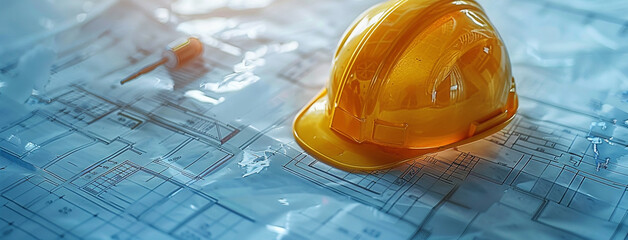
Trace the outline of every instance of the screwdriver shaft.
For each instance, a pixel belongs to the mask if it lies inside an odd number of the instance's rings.
[[[163,64],[167,62],[167,58],[162,58],[162,59],[152,64],[145,67],[131,75],[120,81],[120,83],[121,85],[134,79],[140,76],[153,70]]]

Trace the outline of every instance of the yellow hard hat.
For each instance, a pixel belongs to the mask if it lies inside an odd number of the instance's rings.
[[[508,124],[516,113],[518,102],[508,54],[502,41],[479,4],[473,0],[400,0],[384,2],[373,7],[362,14],[345,33],[333,60],[333,67],[327,87],[297,115],[292,130],[298,143],[308,152],[323,162],[348,170],[375,170],[389,168],[420,155],[459,145],[480,139],[498,131]]]

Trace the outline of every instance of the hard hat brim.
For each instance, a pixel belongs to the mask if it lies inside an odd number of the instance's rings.
[[[326,113],[326,108],[328,99],[326,96],[327,91],[324,89],[308,105],[299,112],[293,124],[293,133],[298,144],[316,158],[326,163],[338,168],[349,171],[371,171],[391,168],[406,162],[416,159],[422,155],[465,144],[484,138],[499,131],[509,124],[514,117],[518,105],[516,95],[514,98],[513,109],[510,109],[511,113],[506,120],[482,132],[463,140],[450,144],[436,148],[422,149],[414,149],[387,147],[367,142],[358,143],[332,130],[329,125],[329,117]]]
[[[366,171],[370,171],[390,168],[411,160],[421,155],[436,151],[439,149],[414,149],[394,148],[382,146],[366,142],[362,143],[358,143],[333,131],[329,126],[329,118],[326,112],[327,99],[326,94],[326,90],[322,90],[316,98],[305,107],[296,117],[293,126],[293,133],[298,144],[309,153],[329,164],[341,169],[352,171],[359,170]]]

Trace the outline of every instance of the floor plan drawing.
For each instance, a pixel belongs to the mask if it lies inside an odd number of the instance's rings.
[[[60,49],[46,91],[36,91],[24,104],[0,101],[0,114],[20,112],[0,119],[0,239],[477,239],[625,239],[628,235],[628,97],[612,79],[622,79],[622,61],[606,70],[596,58],[623,59],[624,55],[605,50],[625,48],[626,24],[610,13],[589,12],[551,0],[489,2],[480,0],[497,27],[507,29],[503,34],[511,54],[520,100],[518,115],[506,128],[482,140],[412,159],[392,169],[372,172],[345,172],[318,161],[297,146],[292,134],[293,117],[326,83],[338,38],[355,17],[378,1],[268,1],[264,7],[235,3],[190,7],[182,1],[113,1],[102,13],[52,37]],[[160,67],[121,87],[119,80],[162,57],[158,51],[177,36],[196,35],[205,45],[204,56],[177,70]],[[564,44],[564,48],[545,48],[535,43],[541,36],[516,35],[512,32],[532,32],[533,22],[519,21],[524,10],[543,22],[550,22],[547,32],[559,36],[584,28],[595,48],[580,42]],[[0,62],[0,74],[14,74],[20,68]],[[67,40],[75,34],[89,36],[79,42]],[[588,79],[599,82],[599,87],[584,84]],[[579,71],[578,67],[602,71]]]

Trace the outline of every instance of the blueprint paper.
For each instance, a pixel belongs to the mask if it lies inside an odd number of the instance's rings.
[[[294,115],[325,86],[337,41],[356,16],[379,1],[287,0],[234,1],[181,0],[177,1],[67,1],[63,7],[51,5],[36,14],[16,2],[0,12],[4,22],[0,30],[0,184],[0,239],[474,239],[624,239],[628,237],[628,47],[628,21],[623,14],[628,5],[620,1],[480,1],[508,46],[520,99],[519,115],[505,129],[482,140],[417,158],[393,169],[369,173],[348,173],[319,162],[300,149],[292,137],[291,126]],[[173,39],[189,35],[200,37],[206,48],[203,57],[180,69],[171,70],[161,67],[121,87],[119,80],[160,58],[161,50]],[[44,61],[28,65],[25,55],[54,53],[49,80],[26,86],[12,82],[24,75],[46,72]],[[7,19],[20,17],[20,11],[43,18],[13,29]],[[8,85],[18,92],[5,93]]]

